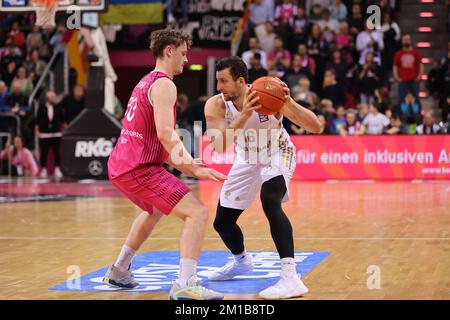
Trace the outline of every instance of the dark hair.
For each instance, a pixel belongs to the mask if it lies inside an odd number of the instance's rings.
[[[23,145],[23,140],[22,136],[18,135],[17,135],[13,137],[12,141],[13,151],[12,156],[15,157],[17,155],[18,151],[18,150],[15,145],[14,142],[14,141],[16,138],[20,138],[22,142]]]
[[[182,31],[178,30],[168,29],[157,30],[152,32],[150,38],[150,48],[155,58],[159,58],[163,56],[163,53],[166,46],[172,45],[176,47],[180,47],[183,43],[187,43],[186,44],[189,49],[192,43],[190,36],[186,33]]]
[[[261,58],[262,58],[260,53],[259,52],[255,52],[257,53],[254,53],[253,58],[257,60],[261,60]]]
[[[247,84],[248,80],[248,70],[246,65],[240,57],[234,56],[223,58],[217,62],[216,67],[216,71],[221,71],[225,69],[229,68],[231,76],[235,82],[239,77],[243,77]]]

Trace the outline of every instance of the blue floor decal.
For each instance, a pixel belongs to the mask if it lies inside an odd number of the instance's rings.
[[[228,251],[203,251],[200,257],[198,265],[198,275],[205,287],[224,293],[243,294],[257,293],[267,287],[277,282],[279,278],[280,264],[278,253],[272,252],[253,251],[254,271],[246,275],[240,276],[228,281],[208,281],[207,278],[209,274],[229,261],[232,257]],[[176,279],[179,268],[179,251],[156,251],[143,253],[134,258],[132,267],[135,278],[141,285],[133,290],[128,290],[125,292],[169,292],[172,281]],[[107,266],[101,269],[83,276],[79,279],[72,280],[56,285],[48,290],[91,292],[100,292],[123,291],[119,289],[112,288],[102,283],[102,279],[107,270]],[[314,252],[296,252],[295,257],[297,264],[297,272],[304,276],[331,254],[327,252]]]

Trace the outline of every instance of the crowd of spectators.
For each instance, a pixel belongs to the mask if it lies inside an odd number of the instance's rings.
[[[53,149],[53,162],[55,166],[54,174],[58,177],[62,175],[59,169],[59,145],[62,130],[84,109],[84,87],[74,85],[69,95],[57,97],[53,91],[44,92],[44,86],[37,88],[38,82],[45,70],[53,52],[60,49],[62,36],[66,30],[62,23],[56,28],[44,31],[34,25],[34,14],[0,14],[0,147],[1,173],[5,174],[8,170],[7,160],[13,163],[13,174],[20,175],[25,174],[47,176],[46,166],[49,150]],[[37,109],[30,101],[30,96],[34,92],[38,94],[43,92],[44,99],[39,103]],[[37,162],[32,152],[39,149],[39,161]],[[41,169],[37,170],[36,162],[40,164]]]
[[[396,19],[398,12],[397,1],[375,0],[308,0],[304,1],[288,0],[254,0],[250,6],[249,25],[245,36],[247,45],[241,50],[241,56],[249,68],[249,83],[261,76],[269,75],[279,77],[288,84],[294,99],[315,112],[323,123],[323,134],[353,135],[358,134],[419,134],[442,133],[447,132],[450,100],[450,41],[447,55],[436,61],[427,78],[426,86],[431,96],[435,98],[441,109],[441,124],[437,123],[437,116],[423,110],[418,87],[424,73],[421,53],[414,48],[410,35],[402,33]],[[382,21],[379,29],[366,24],[366,8],[373,3],[381,8]],[[304,134],[303,130],[284,118],[284,125],[290,134]],[[395,86],[398,90],[392,95]]]

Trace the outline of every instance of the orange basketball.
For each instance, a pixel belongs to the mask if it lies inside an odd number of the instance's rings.
[[[285,92],[283,88],[282,82],[276,78],[267,76],[256,79],[252,84],[252,90],[256,91],[259,98],[259,103],[261,104],[262,108],[257,111],[259,113],[265,115],[272,115],[278,113],[282,107],[285,101]]]

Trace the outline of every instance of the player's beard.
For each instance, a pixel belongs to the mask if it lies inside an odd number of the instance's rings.
[[[239,97],[239,93],[238,95],[239,90],[240,89],[236,86],[232,92],[226,94],[228,95],[225,97],[227,101],[230,101],[235,102]]]

